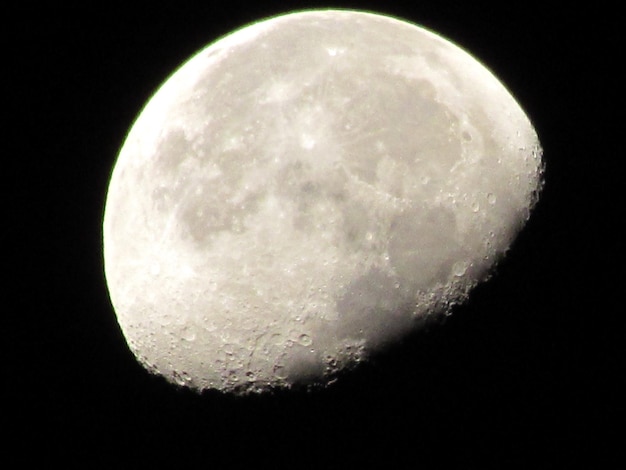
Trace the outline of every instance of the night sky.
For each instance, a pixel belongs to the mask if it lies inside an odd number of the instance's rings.
[[[6,11],[5,74],[8,124],[2,175],[9,199],[2,240],[6,255],[5,270],[4,384],[3,461],[18,469],[27,462],[83,463],[85,468],[138,468],[169,464],[200,468],[291,468],[320,469],[445,467],[462,468],[506,468],[519,464],[562,469],[580,461],[615,469],[625,458],[623,431],[626,389],[626,328],[622,310],[623,242],[617,243],[617,221],[623,217],[623,205],[617,203],[619,166],[623,159],[623,113],[619,114],[617,86],[623,53],[618,53],[617,14],[596,2],[586,8],[535,6],[526,2],[443,1],[393,2],[234,2],[167,2],[130,6],[26,6]],[[127,347],[109,300],[103,270],[101,228],[108,179],[128,129],[149,97],[174,69],[201,48],[234,29],[263,18],[296,9],[322,6],[364,9],[399,17],[433,30],[465,48],[495,73],[531,117],[544,149],[547,184],[535,212],[490,281],[476,288],[469,301],[451,316],[410,337],[325,390],[286,392],[244,398],[181,390],[144,371]]]

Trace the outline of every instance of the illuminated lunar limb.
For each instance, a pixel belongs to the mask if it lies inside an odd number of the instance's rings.
[[[429,31],[403,21],[369,13],[330,10],[294,13],[266,20],[237,31],[202,50],[174,73],[152,97],[131,128],[112,174],[104,218],[104,253],[107,282],[119,324],[135,356],[150,370],[178,384],[196,388],[238,392],[261,391],[298,384],[326,384],[335,374],[416,328],[426,316],[445,313],[487,275],[527,220],[541,186],[541,148],[532,124],[511,95],[487,69],[461,49]]]

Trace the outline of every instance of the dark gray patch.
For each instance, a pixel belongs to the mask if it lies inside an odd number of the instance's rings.
[[[353,251],[362,251],[368,229],[370,224],[368,211],[364,204],[356,201],[350,201],[345,207],[343,214],[343,225],[344,243]]]
[[[163,138],[159,144],[154,164],[158,173],[169,177],[174,176],[177,171],[180,164],[193,155],[192,144],[186,137],[183,129],[174,129]]]
[[[441,207],[436,208],[418,207],[396,217],[391,226],[391,235],[389,245],[390,262],[404,284],[422,290],[426,290],[438,281],[445,281],[460,249],[455,237],[457,229],[456,219],[452,211]]]
[[[375,268],[351,283],[343,296],[337,300],[337,308],[339,315],[337,327],[337,334],[339,338],[367,338],[367,347],[375,347],[385,343],[397,337],[409,329],[412,320],[410,299],[397,285],[397,280]]]
[[[300,385],[305,385],[315,383],[324,374],[325,366],[324,362],[320,359],[319,355],[313,347],[306,347],[298,344],[294,344],[289,352],[287,356],[289,360],[284,366],[289,382]]]

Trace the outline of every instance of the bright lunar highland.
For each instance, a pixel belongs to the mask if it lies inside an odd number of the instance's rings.
[[[322,385],[431,318],[448,312],[485,278],[527,220],[542,184],[542,160],[539,139],[524,111],[491,72],[464,51],[436,34],[398,19],[365,12],[322,10],[292,13],[262,21],[231,33],[198,53],[173,74],[150,99],[129,132],[112,173],[105,209],[103,232],[105,272],[111,299],[123,334],[136,358],[149,370],[185,387],[241,393],[258,392],[297,385]]]

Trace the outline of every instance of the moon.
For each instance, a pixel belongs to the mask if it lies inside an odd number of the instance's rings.
[[[167,79],[140,113],[123,144],[110,179],[103,221],[103,247],[106,281],[119,325],[132,352],[144,367],[173,383],[199,391],[214,389],[230,393],[262,392],[297,386],[323,386],[378,351],[466,299],[473,286],[485,280],[527,220],[542,186],[542,152],[537,135],[526,113],[492,73],[462,49],[427,29],[392,17],[357,11],[318,10],[285,14],[244,27],[201,50]]]

